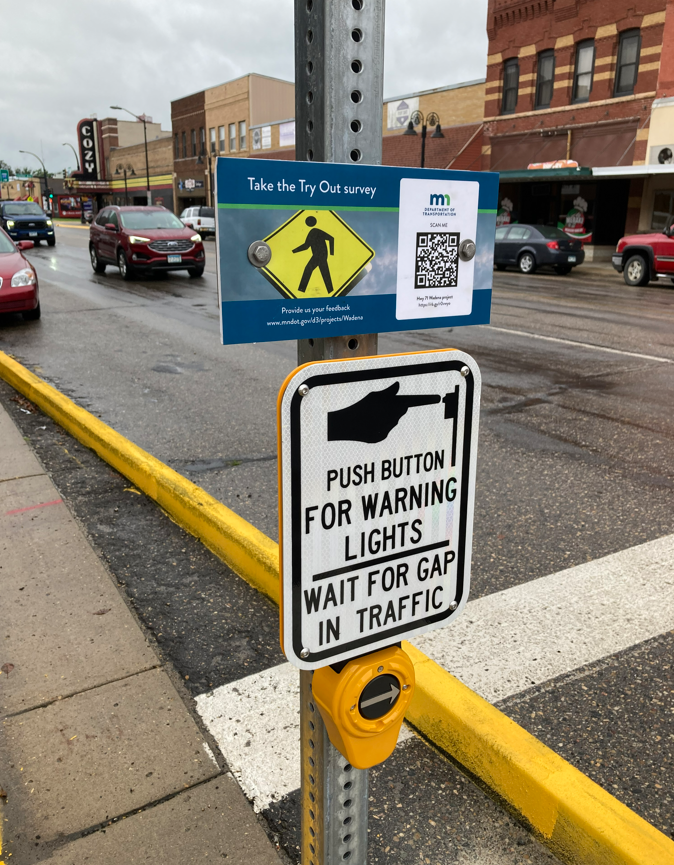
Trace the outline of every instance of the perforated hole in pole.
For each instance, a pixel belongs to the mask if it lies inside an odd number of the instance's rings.
[[[350,153],[350,159],[354,162],[359,162],[362,157],[361,151],[357,149],[353,149]]]
[[[358,59],[354,59],[351,63],[351,70],[356,74],[362,73],[363,66],[362,62]]]
[[[351,37],[354,42],[359,43],[363,40],[363,35],[362,31],[358,28],[354,28],[351,33]]]
[[[352,0],[352,7],[357,11],[361,11],[363,8],[363,0]]]
[[[362,124],[360,120],[355,119],[351,121],[350,126],[352,132],[358,134],[362,129]]]

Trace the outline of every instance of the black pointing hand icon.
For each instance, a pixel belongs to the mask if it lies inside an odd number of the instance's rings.
[[[343,409],[328,413],[328,441],[346,440],[373,443],[383,441],[411,407],[440,403],[441,399],[440,395],[425,395],[411,396],[399,395],[400,382],[396,382],[383,390],[371,392],[356,403]]]

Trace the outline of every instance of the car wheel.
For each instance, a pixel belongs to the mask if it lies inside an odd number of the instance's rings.
[[[93,269],[95,273],[104,273],[106,269],[106,264],[100,261],[93,245],[90,245],[90,258]]]
[[[55,246],[56,242],[56,239],[54,238],[47,238],[47,245],[51,247]]]
[[[123,250],[119,250],[117,258],[118,265],[123,281],[131,281],[134,277],[134,273],[132,268],[129,264],[126,256]]]
[[[571,272],[572,268],[568,266],[560,265],[555,266],[555,272],[559,275],[567,275]]]
[[[536,268],[536,263],[533,254],[529,252],[523,252],[518,259],[518,267],[523,274],[532,274]]]
[[[495,266],[498,271],[503,271],[506,269],[506,265],[504,264],[496,264]]]
[[[198,278],[203,276],[204,271],[204,267],[194,267],[188,269],[188,273],[191,278]]]
[[[36,308],[32,310],[26,311],[22,313],[23,318],[28,321],[39,320],[41,316],[41,309],[39,301]]]
[[[640,255],[633,255],[627,261],[624,267],[623,274],[625,283],[629,286],[642,286],[647,284],[649,280],[649,274],[646,260]]]

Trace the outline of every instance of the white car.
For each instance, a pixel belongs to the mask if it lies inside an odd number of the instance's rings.
[[[203,206],[196,206],[185,209],[180,216],[181,221],[188,227],[196,231],[203,237],[215,234],[215,215],[214,208]]]

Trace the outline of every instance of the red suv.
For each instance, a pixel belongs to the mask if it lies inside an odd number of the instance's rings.
[[[123,279],[129,281],[138,273],[186,269],[191,277],[201,277],[204,271],[205,255],[201,237],[192,229],[186,228],[178,217],[163,207],[130,207],[108,206],[101,211],[91,225],[89,249],[92,266],[96,273],[103,273],[108,263],[118,266]]]
[[[640,234],[623,237],[618,243],[616,250],[612,257],[613,268],[623,273],[625,284],[632,286],[642,286],[657,278],[670,278],[674,283],[674,223],[659,233]]]

